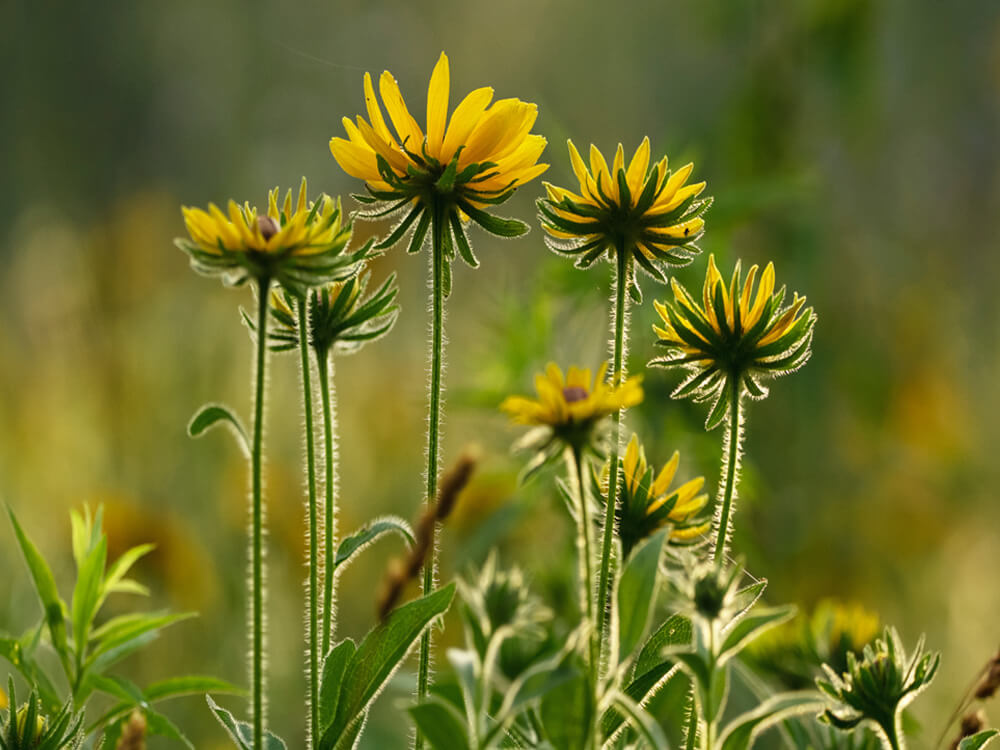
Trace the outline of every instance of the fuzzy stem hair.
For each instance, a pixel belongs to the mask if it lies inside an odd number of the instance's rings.
[[[333,366],[329,350],[317,350],[316,355],[323,414],[324,446],[324,522],[323,526],[324,550],[322,649],[323,655],[327,654],[332,644],[336,629],[335,606],[335,574],[332,568],[335,561],[335,547],[337,534],[336,507],[338,490],[337,457],[338,452],[336,406]]]
[[[435,503],[438,482],[443,360],[444,290],[445,257],[448,227],[449,206],[440,198],[433,201],[427,209],[432,211],[431,281],[431,313],[432,317],[430,349],[429,398],[425,503],[429,505]],[[428,628],[421,637],[419,653],[417,696],[421,702],[425,699],[430,684],[431,632]],[[423,572],[423,595],[429,595],[435,586],[437,557],[434,528],[430,532],[428,553]],[[414,742],[415,750],[421,750],[424,744],[421,734],[417,731]]]
[[[317,491],[315,457],[315,440],[313,422],[312,389],[309,350],[308,302],[305,297],[298,300],[298,327],[306,442],[306,465],[308,496],[308,577],[307,584],[308,600],[306,616],[307,624],[307,657],[309,688],[309,722],[307,728],[307,747],[312,748],[315,744],[314,734],[319,731],[318,710],[319,698],[318,590],[319,586]]]
[[[252,496],[251,562],[252,576],[251,678],[252,694],[253,750],[262,750],[266,721],[264,653],[265,645],[264,620],[265,576],[264,553],[264,511],[262,479],[262,455],[267,353],[267,323],[269,299],[270,279],[262,276],[258,281],[259,287],[256,345],[255,404],[252,452],[251,456]]]
[[[598,600],[597,641],[600,652],[604,653],[611,589],[611,558],[615,526],[615,518],[619,493],[619,460],[623,409],[614,414],[612,428],[608,493],[604,522],[598,590]],[[612,354],[613,358],[612,379],[619,378],[624,381],[627,343],[627,296],[629,257],[623,244],[617,248],[617,270],[614,286],[613,331]]]
[[[729,420],[723,443],[723,481],[720,491],[719,503],[715,518],[716,540],[714,559],[717,564],[723,560],[729,543],[731,521],[742,456],[743,430],[743,415],[741,405],[742,392],[738,375],[730,374],[731,398]]]

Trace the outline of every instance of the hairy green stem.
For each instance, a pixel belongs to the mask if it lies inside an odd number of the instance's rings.
[[[580,580],[580,602],[581,612],[590,626],[588,637],[588,645],[590,681],[596,704],[600,665],[600,654],[599,643],[596,636],[597,616],[594,599],[594,581],[592,527],[592,520],[584,482],[583,458],[579,449],[567,447],[565,454],[568,474],[576,494],[578,531]],[[600,714],[596,711],[595,717]]]
[[[697,688],[692,678],[691,694],[689,703],[690,707],[690,713],[688,718],[687,733],[685,740],[685,750],[695,750],[696,744],[698,725],[699,721],[697,700],[695,694]]]
[[[325,471],[324,574],[323,614],[322,635],[322,652],[324,656],[328,653],[335,633],[334,602],[334,572],[336,533],[336,488],[337,482],[335,461],[337,448],[335,443],[336,425],[336,418],[329,351],[316,351],[318,375],[322,400],[325,455]]]
[[[302,375],[303,407],[305,419],[308,489],[308,534],[309,538],[308,589],[309,594],[308,611],[308,653],[309,675],[310,717],[308,737],[308,747],[315,746],[315,735],[320,731],[318,713],[319,700],[318,595],[318,538],[317,497],[311,378],[309,352],[309,332],[307,316],[308,296],[298,299],[298,326]]]
[[[741,393],[739,377],[734,374],[730,376],[731,388],[730,422],[727,428],[726,442],[728,450],[724,465],[725,469],[724,485],[721,510],[719,514],[714,561],[719,564],[722,560],[726,549],[733,498],[735,494],[735,483],[742,450],[741,407]]]
[[[266,724],[264,693],[265,683],[263,664],[264,641],[263,624],[264,596],[263,529],[262,465],[263,424],[267,352],[267,325],[270,279],[262,276],[258,281],[257,350],[256,354],[255,397],[252,455],[252,662],[253,750],[263,750],[263,740]]]
[[[425,503],[429,505],[435,502],[437,491],[439,455],[440,408],[442,383],[443,327],[444,305],[443,280],[449,207],[438,198],[427,210],[432,210],[432,242],[431,279],[432,312],[431,363],[429,377],[429,414],[428,423]],[[421,638],[418,671],[418,699],[422,701],[427,695],[430,679],[430,662],[431,630],[427,628]],[[428,555],[423,571],[423,594],[428,594],[434,589],[437,557],[434,528],[432,527]],[[424,744],[419,730],[415,737],[415,749],[420,750]]]
[[[614,415],[613,421],[608,494],[606,506],[599,578],[598,601],[600,616],[597,622],[598,647],[603,654],[609,609],[611,560],[612,545],[614,534],[615,514],[618,501],[619,473],[618,468],[620,449],[622,410]],[[623,246],[619,246],[617,254],[617,275],[615,281],[615,293],[613,361],[612,379],[624,376],[624,364],[626,353],[626,299],[628,279],[628,257]]]

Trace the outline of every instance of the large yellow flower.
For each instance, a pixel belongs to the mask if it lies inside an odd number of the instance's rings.
[[[448,117],[450,80],[448,57],[442,53],[431,76],[427,101],[426,133],[409,112],[394,76],[386,70],[379,79],[379,90],[394,131],[390,130],[378,102],[370,74],[364,74],[364,89],[368,118],[342,119],[347,138],[332,137],[329,149],[345,172],[365,181],[369,195],[358,199],[371,205],[369,217],[407,210],[403,219],[382,245],[387,247],[400,239],[419,218],[410,246],[411,252],[419,249],[433,221],[441,224],[440,231],[448,237],[470,265],[476,265],[461,220],[467,216],[491,233],[509,237],[528,230],[524,223],[493,217],[482,208],[504,202],[516,188],[543,173],[549,165],[537,163],[546,143],[545,137],[530,132],[537,116],[537,105],[511,98],[494,101],[491,87],[477,88],[464,98]]]
[[[636,405],[642,401],[643,395],[640,376],[633,376],[618,384],[612,384],[606,381],[607,362],[604,362],[593,379],[590,369],[570,367],[565,377],[557,365],[549,363],[544,374],[535,375],[536,399],[520,396],[509,396],[499,407],[517,423],[537,427],[521,443],[522,447],[534,449],[538,452],[535,460],[529,464],[529,471],[556,457],[562,447],[568,446],[579,452],[589,450],[598,455],[602,455],[602,445],[596,427],[609,416],[622,409]]]
[[[541,223],[547,234],[546,243],[556,252],[577,256],[577,267],[588,267],[604,254],[611,262],[625,262],[633,298],[640,299],[631,259],[652,276],[666,284],[665,267],[686,265],[700,250],[696,243],[704,231],[703,214],[712,202],[711,198],[698,199],[705,187],[705,182],[686,184],[694,167],[690,163],[675,171],[669,170],[666,156],[650,168],[650,142],[645,138],[626,167],[623,147],[619,143],[611,168],[596,146],[591,145],[589,168],[572,142],[568,141],[571,163],[579,185],[578,192],[545,183],[548,198],[538,200]]]
[[[669,354],[650,363],[656,365],[685,368],[691,374],[671,393],[674,398],[692,397],[696,401],[715,400],[705,426],[714,428],[727,415],[733,397],[745,393],[756,399],[764,398],[768,392],[761,380],[794,371],[809,359],[816,315],[805,305],[805,299],[796,293],[790,306],[781,307],[786,293],[784,287],[775,292],[774,264],[768,263],[753,294],[759,266],[751,268],[741,288],[739,261],[728,287],[715,264],[714,255],[710,257],[700,305],[675,279],[671,279],[674,301],[653,303],[664,324],[652,327],[660,339],[657,343],[669,349]]]
[[[273,280],[298,293],[306,288],[349,275],[356,270],[358,262],[367,256],[370,244],[352,254],[344,252],[352,234],[351,222],[344,222],[340,202],[322,194],[315,202],[307,200],[307,184],[303,177],[297,201],[293,203],[292,190],[287,191],[283,204],[279,207],[279,189],[269,191],[267,212],[261,213],[247,202],[242,207],[230,199],[227,214],[210,202],[208,211],[183,206],[182,211],[191,240],[180,238],[175,243],[189,255],[193,269],[209,275],[221,274],[226,284],[237,285],[251,278]]]
[[[663,466],[658,474],[648,465],[643,447],[634,433],[627,447],[622,466],[623,478],[620,503],[616,510],[618,532],[625,557],[642,540],[667,524],[671,525],[670,540],[681,542],[692,540],[709,531],[710,522],[698,516],[708,503],[708,495],[701,492],[705,481],[703,477],[693,479],[676,488],[670,489],[679,465],[679,453],[675,452],[669,462]],[[603,494],[607,496],[606,483]]]

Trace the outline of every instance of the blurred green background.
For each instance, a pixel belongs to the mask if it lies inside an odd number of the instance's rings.
[[[752,404],[735,542],[755,575],[770,579],[769,600],[809,605],[828,595],[861,602],[898,626],[909,644],[923,631],[944,656],[941,676],[915,710],[927,728],[918,745],[929,745],[967,682],[1000,641],[998,403],[1000,254],[1000,6],[993,0],[950,3],[844,0],[611,4],[587,1],[277,3],[215,0],[82,4],[9,0],[0,6],[0,174],[0,493],[55,565],[65,590],[71,571],[68,507],[104,503],[113,550],[150,539],[159,545],[137,575],[155,591],[152,604],[200,611],[127,668],[140,684],[185,668],[243,681],[246,466],[230,440],[217,433],[195,442],[185,436],[186,421],[202,402],[221,399],[249,416],[251,343],[237,313],[252,297],[193,274],[171,240],[184,232],[179,207],[235,199],[261,203],[272,185],[293,186],[306,174],[312,190],[346,195],[361,186],[339,170],[326,145],[363,106],[362,72],[392,70],[421,122],[430,71],[442,49],[452,60],[452,104],[477,85],[538,103],[550,182],[572,184],[564,139],[610,151],[622,140],[629,155],[644,135],[677,166],[691,159],[715,198],[701,257],[676,276],[690,288],[700,285],[710,250],[728,275],[735,260],[776,263],[779,282],[807,295],[819,316],[812,359],[802,371],[775,383],[768,401]],[[508,446],[517,433],[495,409],[504,394],[531,391],[531,374],[550,360],[595,366],[607,352],[609,265],[582,272],[545,249],[538,227],[518,242],[473,236],[482,268],[458,267],[450,305],[444,463],[473,440],[483,448],[484,464],[441,540],[444,575],[450,576],[500,542],[504,562],[519,562],[553,603],[570,595],[569,524],[546,476],[519,491]],[[343,530],[382,512],[414,517],[421,494],[426,384],[426,258],[395,250],[374,266],[374,281],[398,270],[403,311],[391,336],[336,364]],[[294,355],[274,360],[269,400],[267,485],[271,519],[270,627],[271,724],[294,747],[301,746],[304,683],[302,664],[303,496],[298,373]],[[657,464],[682,450],[681,474],[717,481],[720,432],[703,433],[704,408],[668,399],[678,377],[656,369],[646,373],[647,400],[628,417]],[[374,597],[396,542],[382,542],[341,579],[340,634],[361,635],[374,620]],[[19,632],[39,615],[9,528],[0,528],[0,629]],[[399,747],[406,674],[381,700],[363,747]],[[194,698],[166,709],[202,749],[227,747],[203,704]],[[634,310],[629,367],[637,373],[654,353],[651,300],[665,293],[646,279],[646,304]],[[541,183],[522,188],[503,212],[531,221]],[[358,223],[359,239],[388,227]]]

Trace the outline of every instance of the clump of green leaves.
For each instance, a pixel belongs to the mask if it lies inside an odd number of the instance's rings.
[[[168,718],[153,708],[153,704],[174,697],[196,693],[240,693],[232,684],[210,677],[190,675],[170,678],[141,688],[115,670],[122,660],[149,645],[164,628],[191,617],[194,613],[135,612],[102,619],[100,610],[112,594],[148,595],[148,589],[127,575],[134,564],[153,549],[152,545],[135,546],[113,561],[108,562],[108,540],[102,528],[102,508],[94,516],[86,507],[83,513],[71,510],[72,546],[77,575],[69,605],[60,595],[51,567],[21,527],[12,510],[7,511],[42,608],[41,620],[19,638],[0,633],[0,653],[33,688],[25,712],[25,734],[30,730],[39,742],[61,732],[60,738],[75,733],[88,737],[102,735],[105,747],[115,747],[123,719],[137,707],[145,714],[150,734],[162,735],[194,749],[179,728]],[[96,692],[114,699],[112,707],[78,729],[90,701]],[[62,669],[62,678],[50,676],[43,666],[43,653],[53,651]],[[24,735],[13,745],[8,732],[6,749],[34,747],[25,743]],[[43,744],[38,747],[65,747],[55,740],[53,745]],[[16,705],[11,682],[11,706]],[[35,716],[42,721],[33,730]]]

